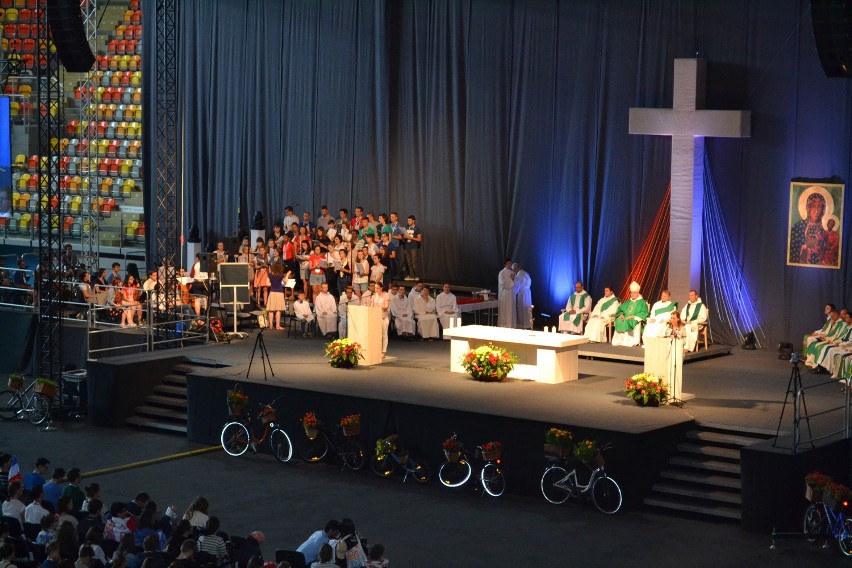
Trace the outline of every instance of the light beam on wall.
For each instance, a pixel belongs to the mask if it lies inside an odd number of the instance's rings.
[[[671,192],[671,184],[669,184],[662,203],[655,217],[653,224],[628,277],[621,290],[619,297],[623,299],[629,296],[629,286],[632,281],[639,283],[642,289],[642,296],[652,304],[667,285],[668,277],[668,248],[670,229],[669,215]]]

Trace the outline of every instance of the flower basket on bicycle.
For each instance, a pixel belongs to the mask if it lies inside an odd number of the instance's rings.
[[[545,433],[544,453],[548,455],[554,455],[564,459],[572,455],[573,442],[573,436],[570,431],[564,430],[558,428],[552,427]]]
[[[8,383],[7,383],[10,388],[14,390],[18,390],[22,387],[24,382],[23,378],[20,374],[14,373],[9,375],[8,379]]]
[[[830,477],[817,471],[815,471],[806,475],[804,479],[806,487],[805,499],[811,502],[820,502],[825,489],[832,481]]]
[[[340,419],[340,425],[342,428],[344,436],[349,437],[359,436],[360,432],[360,414],[353,414]]]
[[[39,393],[49,398],[53,397],[56,393],[58,388],[58,384],[52,380],[43,378],[38,378],[34,386],[34,392]]]
[[[589,439],[576,443],[573,452],[574,457],[584,463],[590,469],[594,470],[604,466],[604,459],[602,455],[597,441]]]
[[[307,411],[300,421],[303,426],[307,439],[313,440],[317,438],[319,431],[319,420],[312,411]]]
[[[495,461],[500,459],[502,447],[502,443],[498,441],[492,441],[484,444],[480,447],[482,459],[486,461]]]
[[[446,460],[450,463],[456,463],[459,461],[461,452],[459,444],[455,436],[445,439],[442,443],[444,453]]]
[[[230,414],[235,417],[241,417],[247,407],[250,398],[235,385],[235,389],[227,391],[227,398]]]
[[[263,425],[266,426],[267,424],[274,423],[277,419],[276,410],[271,406],[264,406],[259,413],[259,417]]]

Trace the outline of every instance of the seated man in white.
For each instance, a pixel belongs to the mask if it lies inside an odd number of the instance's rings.
[[[822,367],[830,373],[835,379],[840,368],[843,358],[849,351],[852,346],[852,319],[848,312],[842,312],[840,317],[846,325],[845,332],[835,340],[829,341],[826,347],[815,360],[817,365]]]
[[[413,304],[416,298],[420,296],[424,287],[424,283],[418,282],[411,290],[409,294],[409,298]]]
[[[608,340],[607,333],[607,327],[612,320],[619,306],[618,298],[614,295],[610,287],[605,287],[604,296],[598,300],[590,315],[585,327],[584,336],[588,338],[590,342],[605,342]]]
[[[313,333],[310,331],[305,331],[312,328],[312,324],[315,320],[315,317],[311,309],[310,303],[306,301],[304,292],[300,292],[298,295],[298,300],[293,303],[293,310],[294,314],[301,327],[300,332],[305,338],[313,337]]]
[[[652,337],[663,337],[667,335],[671,313],[673,311],[677,311],[678,307],[677,303],[670,300],[670,294],[669,290],[662,290],[659,302],[655,302],[651,309],[643,332],[643,336]]]
[[[810,342],[803,352],[803,356],[806,365],[813,368],[817,368],[821,363],[827,349],[832,346],[842,341],[842,338],[847,334],[848,326],[843,316],[835,310],[831,312],[830,317],[831,326],[828,333],[823,336],[818,336],[817,340]]]
[[[442,292],[438,294],[435,300],[437,312],[442,328],[447,329],[450,325],[451,318],[458,318],[460,313],[455,295],[451,293],[449,283],[444,283]]]
[[[827,315],[826,320],[821,328],[811,333],[804,336],[802,350],[803,354],[807,352],[811,344],[818,341],[825,341],[828,336],[831,332],[833,327],[836,323],[838,318],[834,317],[830,314],[838,312],[837,311],[833,304],[829,304],[825,307]]]
[[[328,292],[328,283],[322,283],[320,292],[314,299],[314,309],[321,334],[327,337],[337,332],[337,303],[333,295]]]
[[[686,332],[685,349],[690,352],[695,350],[697,346],[699,327],[707,323],[708,315],[708,311],[702,300],[695,290],[690,290],[688,302],[681,311],[681,318],[686,326]]]
[[[424,286],[421,293],[413,302],[413,309],[417,322],[418,334],[424,339],[435,339],[439,337],[439,332],[436,307],[435,300],[429,295],[430,289]]]
[[[611,345],[631,347],[638,346],[641,339],[640,332],[642,325],[649,313],[648,305],[640,293],[640,285],[635,281],[630,284],[630,295],[617,309],[614,321],[614,331]]]
[[[345,288],[345,292],[341,296],[338,305],[338,314],[339,318],[338,331],[338,338],[346,338],[348,333],[347,331],[348,319],[348,305],[360,305],[358,297],[354,293],[353,287],[350,285]]]
[[[397,291],[397,294],[390,299],[390,311],[393,318],[397,334],[402,337],[413,337],[416,331],[413,308],[411,300],[406,294],[405,286],[400,286]]]
[[[591,311],[592,303],[592,297],[585,291],[582,283],[578,281],[575,284],[575,291],[570,295],[565,308],[561,310],[558,328],[559,332],[579,335],[583,334],[583,330],[586,319]]]

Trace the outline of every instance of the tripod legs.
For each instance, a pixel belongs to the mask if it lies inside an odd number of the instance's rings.
[[[257,336],[246,374],[246,379],[249,376],[255,355],[258,350],[258,345],[260,348],[260,356],[264,374],[264,380],[267,380],[267,366],[268,364],[270,374],[275,377],[271,362],[264,340],[264,331],[262,327]]]

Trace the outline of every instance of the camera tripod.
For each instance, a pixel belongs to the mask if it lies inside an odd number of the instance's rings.
[[[263,368],[264,376],[264,381],[268,380],[266,370],[267,364],[269,367],[269,371],[272,376],[275,377],[271,362],[264,340],[264,332],[265,328],[261,327],[257,336],[251,356],[248,368],[246,374],[247,379],[249,376],[255,355],[260,346],[260,354],[261,364]]]
[[[808,435],[813,447],[813,440],[805,398],[804,388],[802,382],[800,367],[802,361],[798,354],[793,352],[790,358],[792,368],[778,425],[773,443],[773,448],[777,444],[787,404],[791,394],[793,397],[793,413],[794,433],[793,448],[794,454],[799,444],[799,423],[803,421],[807,423]]]

